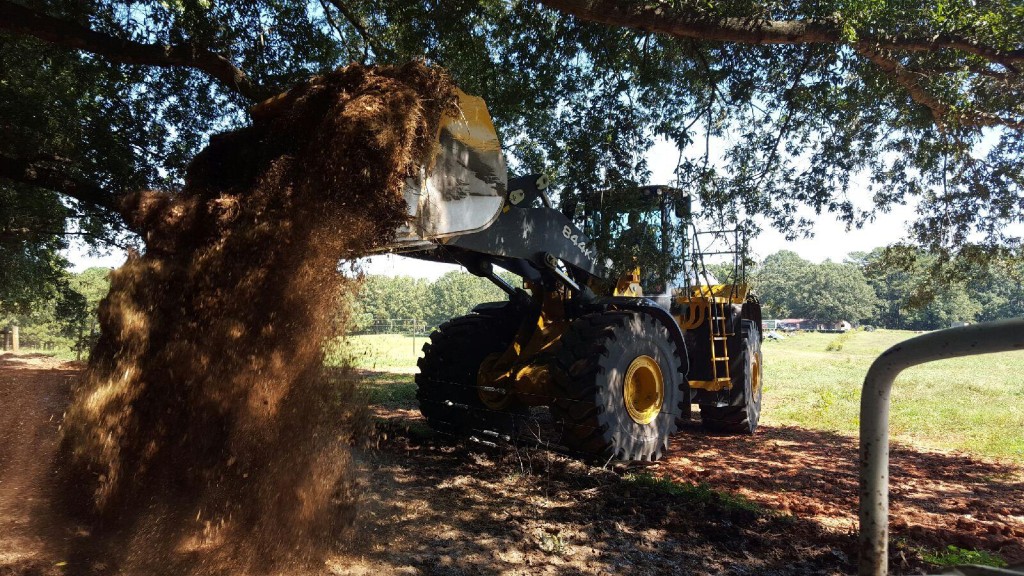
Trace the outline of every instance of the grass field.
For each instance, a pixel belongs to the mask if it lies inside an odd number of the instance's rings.
[[[410,336],[393,334],[356,335],[340,339],[327,349],[327,365],[339,365],[347,359],[351,361],[352,366],[363,369],[387,371],[415,371],[417,359],[421,356],[424,343],[429,339],[424,336]]]
[[[909,369],[898,377],[893,387],[891,429],[894,437],[937,448],[962,450],[977,454],[1024,461],[1024,352],[1015,352],[939,361]],[[879,330],[874,332],[853,332],[845,334],[798,333],[780,342],[766,341],[763,348],[765,377],[763,422],[792,424],[853,434],[857,433],[860,392],[864,377],[872,361],[889,346],[916,335],[912,332]]]
[[[893,388],[891,424],[894,438],[929,447],[960,450],[984,456],[1024,461],[1024,351],[941,361],[909,369],[898,378]],[[857,434],[860,391],[868,367],[878,355],[893,344],[914,336],[913,332],[880,330],[873,332],[854,331],[846,334],[796,333],[781,341],[764,341],[765,391],[762,422],[769,424],[791,424],[853,435]],[[396,335],[369,335],[350,337],[343,348],[359,369],[413,372],[425,338]],[[387,384],[402,387],[390,394],[376,389],[373,395],[394,398],[412,398],[411,376],[389,378]],[[341,356],[340,347],[332,354],[335,361]],[[374,389],[384,384],[374,381]]]

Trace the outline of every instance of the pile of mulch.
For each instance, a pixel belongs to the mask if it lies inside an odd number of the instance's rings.
[[[323,375],[323,343],[345,325],[339,299],[356,285],[339,274],[339,262],[389,242],[407,215],[402,183],[431,158],[443,116],[457,113],[455,88],[444,72],[415,63],[400,67],[351,66],[306,82],[259,110],[251,127],[218,136],[192,162],[181,193],[146,192],[133,195],[124,202],[124,217],[145,242],[145,253],[130,255],[126,264],[111,275],[111,291],[99,308],[102,334],[65,418],[61,461],[66,505],[97,529],[111,533],[112,562],[129,571],[179,570],[170,559],[201,560],[204,573],[229,565],[232,572],[268,569],[286,559],[316,559],[325,537],[351,521],[359,479],[352,474],[349,447],[367,428],[366,410],[354,399],[351,387]]]

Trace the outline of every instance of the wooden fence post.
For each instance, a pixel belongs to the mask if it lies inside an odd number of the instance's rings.
[[[11,329],[12,350],[15,352],[18,352],[20,347],[19,338],[19,327],[15,324]]]

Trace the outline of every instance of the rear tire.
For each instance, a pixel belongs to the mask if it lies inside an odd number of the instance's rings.
[[[740,330],[736,337],[729,340],[730,370],[732,388],[719,393],[724,397],[716,404],[702,404],[700,408],[702,424],[704,428],[715,432],[753,434],[759,422],[762,395],[761,340],[759,328],[754,321],[743,319],[741,323]]]
[[[529,414],[528,408],[511,398],[502,411],[485,406],[479,395],[477,377],[481,364],[487,356],[504,351],[511,344],[518,327],[514,317],[474,314],[448,320],[430,335],[430,340],[423,348],[424,356],[417,362],[420,372],[415,379],[420,410],[431,427],[438,432],[461,435],[489,432],[504,434],[514,433],[518,419]]]
[[[682,359],[666,328],[648,315],[636,312],[614,311],[588,315],[573,322],[562,339],[562,346],[556,361],[557,397],[550,408],[556,425],[562,432],[562,443],[571,450],[594,458],[655,461],[668,449],[669,436],[676,431],[676,420],[681,414],[685,385],[681,371]]]

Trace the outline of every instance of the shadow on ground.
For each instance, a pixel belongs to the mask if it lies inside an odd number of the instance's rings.
[[[823,529],[815,523],[722,496],[705,489],[679,491],[651,480],[650,469],[612,470],[595,467],[546,451],[517,448],[480,449],[445,439],[422,439],[416,426],[409,435],[397,422],[384,443],[364,456],[363,471],[374,487],[364,506],[356,566],[372,571],[442,574],[508,573],[513,574],[561,573],[686,574],[843,574],[851,572],[855,543],[850,536]],[[343,553],[337,563],[352,568],[352,557]]]
[[[659,474],[675,480],[708,484],[742,495],[784,513],[815,521],[824,526],[846,531],[856,530],[858,498],[858,440],[854,437],[790,426],[761,426],[755,436],[714,436],[695,430],[679,435],[668,458],[660,467]],[[901,444],[892,445],[890,471],[892,535],[913,545],[944,549],[949,545],[997,552],[1012,562],[1024,562],[1024,470],[1012,464],[986,461],[961,454],[932,451]]]
[[[696,422],[679,433],[666,460],[644,468],[641,473],[725,496],[695,499],[692,493],[677,495],[636,483],[615,472],[582,464],[547,451],[512,447],[489,449],[430,435],[412,406],[389,406],[378,411],[393,436],[366,459],[365,468],[384,496],[374,496],[366,530],[376,538],[364,543],[378,567],[453,574],[479,571],[612,573],[761,574],[811,574],[848,573],[854,570],[857,526],[857,441],[855,437],[789,426],[762,426],[754,437],[705,434]],[[926,565],[920,555],[954,546],[997,553],[1012,564],[1024,562],[1024,470],[1013,465],[897,444],[892,447],[892,573],[918,573]],[[732,495],[752,504],[753,511],[734,507]]]
[[[370,396],[380,401],[377,447],[360,451],[358,459],[362,500],[355,530],[330,535],[336,541],[324,564],[289,567],[287,574],[694,574],[847,574],[855,571],[857,482],[855,438],[793,427],[763,426],[755,437],[708,436],[695,426],[678,434],[669,457],[653,466],[611,469],[591,466],[547,450],[511,446],[487,447],[432,434],[417,415],[410,377],[389,375],[370,380]],[[0,361],[17,363],[0,371],[0,574],[132,574],[123,564],[104,562],[104,556],[137,556],[133,542],[85,534],[50,509],[54,494],[45,490],[60,419],[76,369],[58,362],[2,356]],[[950,545],[996,552],[1012,563],[1022,562],[1024,534],[1023,474],[1020,467],[897,445],[892,451],[894,553],[890,562],[893,574],[920,573],[921,551]],[[161,553],[172,559],[155,573],[257,574],[259,569],[233,569],[202,550],[169,549],[182,535],[143,532],[141,537],[168,543]]]

